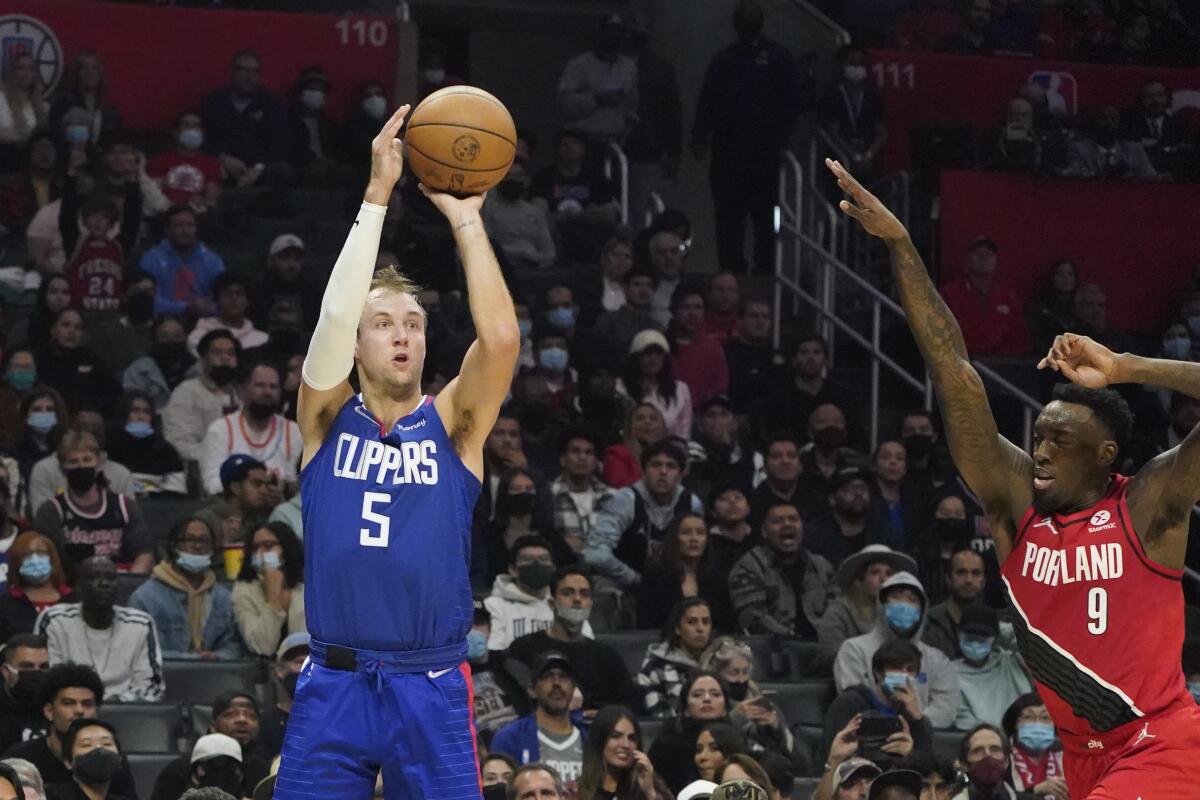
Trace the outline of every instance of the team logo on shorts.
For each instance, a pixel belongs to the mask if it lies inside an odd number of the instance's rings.
[[[11,63],[11,58],[19,53],[29,53],[33,57],[39,76],[44,96],[49,98],[57,87],[63,71],[63,52],[59,41],[53,31],[43,22],[30,16],[19,14],[0,15],[0,63],[6,64]]]
[[[457,138],[453,144],[453,154],[456,160],[465,163],[471,163],[476,159],[480,150],[480,143],[474,136],[466,134]]]

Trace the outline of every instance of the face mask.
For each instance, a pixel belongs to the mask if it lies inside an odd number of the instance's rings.
[[[1188,325],[1193,337],[1200,337],[1200,315],[1187,316]]]
[[[575,321],[574,311],[570,308],[558,307],[548,310],[546,316],[547,321],[553,326],[559,329],[569,329],[574,325]]]
[[[121,766],[122,758],[120,754],[106,748],[97,748],[74,758],[71,767],[72,774],[86,784],[100,784],[109,782]]]
[[[325,105],[325,92],[318,89],[306,89],[301,92],[300,99],[301,103],[308,109],[312,111],[318,111]]]
[[[369,96],[362,101],[362,110],[369,116],[376,118],[380,118],[386,113],[387,107],[387,100],[381,95]]]
[[[497,190],[502,198],[508,201],[512,202],[521,198],[525,190],[525,186],[523,182],[518,180],[504,180],[499,183]]]
[[[277,403],[261,402],[255,401],[246,404],[246,411],[252,417],[259,420],[265,420],[277,413],[279,407]]]
[[[995,638],[991,637],[982,638],[959,634],[959,646],[967,661],[976,662],[982,662],[986,660],[993,649]]]
[[[518,327],[520,335],[523,340],[528,338],[532,330],[532,321],[527,319],[518,319]]]
[[[232,383],[237,377],[237,367],[230,365],[218,365],[210,369],[209,373],[211,378],[218,387],[225,387]]]
[[[468,654],[469,661],[479,663],[487,659],[488,653],[488,635],[482,632],[472,630],[467,634]]]
[[[131,322],[137,326],[147,322],[153,317],[154,297],[148,293],[139,291],[129,296],[125,303],[125,312]]]
[[[90,131],[88,125],[79,125],[68,125],[65,130],[65,138],[68,143],[74,145],[79,145],[87,143],[90,137]]]
[[[851,83],[857,84],[862,82],[866,79],[868,72],[867,67],[860,65],[847,65],[844,69],[844,75],[846,80]]]
[[[264,570],[279,570],[281,567],[281,560],[279,552],[269,551],[261,554],[256,553],[252,556],[251,563],[254,570],[260,573]]]
[[[884,674],[882,683],[884,694],[888,696],[893,695],[897,688],[908,687],[910,676],[905,672],[888,672]]]
[[[742,702],[746,700],[749,690],[749,682],[728,682],[729,697],[736,702]]]
[[[199,779],[199,786],[219,789],[233,797],[239,797],[243,795],[242,788],[242,775],[238,769],[231,767],[208,767],[206,771],[204,777]]]
[[[820,449],[828,451],[842,446],[846,440],[846,430],[840,427],[832,426],[814,431],[812,436],[813,440]]]
[[[1193,698],[1198,703],[1200,703],[1200,682],[1188,682],[1188,688],[1189,692]]]
[[[1041,722],[1020,723],[1017,727],[1016,739],[1022,748],[1034,753],[1040,753],[1045,751],[1053,744],[1055,737],[1055,729],[1053,724]]]
[[[211,555],[207,555],[188,553],[179,553],[175,560],[176,566],[185,571],[190,573],[197,574],[204,572],[211,568],[212,559]]]
[[[49,577],[52,572],[52,562],[49,556],[41,553],[30,553],[21,563],[19,572],[22,577],[34,583],[39,583]]]
[[[43,670],[26,670],[19,673],[17,681],[9,691],[15,705],[23,711],[30,711],[40,708],[41,691],[45,681],[47,672]]]
[[[96,485],[97,471],[95,467],[75,467],[64,471],[69,489],[77,494],[82,494],[92,489]]]
[[[422,78],[427,83],[435,85],[439,85],[445,80],[446,72],[444,68],[430,68],[422,71]]]
[[[547,348],[539,351],[539,364],[544,369],[553,372],[560,372],[566,370],[568,363],[568,353],[565,349],[559,348]]]
[[[289,672],[281,681],[282,685],[287,692],[289,696],[294,697],[299,676],[299,673]]]
[[[921,612],[918,607],[905,602],[889,602],[884,606],[885,618],[894,631],[902,634],[911,631],[920,620]]]
[[[139,420],[128,422],[125,427],[126,433],[135,438],[140,439],[144,439],[150,437],[154,432],[153,425],[148,421]]]
[[[937,539],[942,542],[955,542],[960,541],[968,537],[970,532],[969,522],[965,519],[951,518],[934,518],[932,525],[933,531]]]
[[[178,141],[184,148],[191,149],[199,149],[202,145],[204,141],[204,135],[201,129],[193,128],[189,128],[181,131],[178,136]]]
[[[997,786],[1002,780],[1008,769],[1007,761],[1002,758],[988,757],[973,765],[968,768],[968,774],[973,784],[979,787],[989,788]]]
[[[568,628],[579,629],[587,622],[590,616],[591,608],[560,608],[556,610],[556,615]]]
[[[1190,354],[1191,348],[1191,341],[1187,338],[1177,337],[1163,340],[1163,353],[1167,358],[1175,360],[1187,360]]]
[[[34,430],[41,434],[46,434],[57,425],[57,417],[55,411],[45,411],[43,412],[30,412],[27,417],[27,425]]]
[[[521,493],[508,495],[508,508],[510,513],[514,515],[526,515],[533,512],[536,502],[536,495],[533,493]]]
[[[555,572],[555,567],[550,564],[536,562],[519,566],[518,571],[518,581],[525,586],[534,591],[539,591],[548,586]]]
[[[20,392],[29,391],[36,381],[37,373],[33,370],[18,370],[10,369],[6,375],[6,379],[11,388]]]
[[[925,434],[915,434],[903,438],[903,445],[905,449],[908,461],[918,461],[923,459],[931,453],[933,445],[933,437]]]

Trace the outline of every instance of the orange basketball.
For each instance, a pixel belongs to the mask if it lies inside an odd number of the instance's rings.
[[[494,96],[480,89],[468,86],[450,86],[434,92],[422,101],[411,113],[404,138],[407,163],[420,181],[430,188],[459,195],[479,194],[498,184],[508,172],[515,155],[516,132],[513,120],[505,106]]]

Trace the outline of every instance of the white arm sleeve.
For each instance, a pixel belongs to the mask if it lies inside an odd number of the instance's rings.
[[[323,298],[320,313],[302,369],[303,381],[311,388],[320,391],[331,389],[347,379],[353,365],[353,355],[358,325],[369,290],[377,257],[386,207],[364,202],[331,273]]]

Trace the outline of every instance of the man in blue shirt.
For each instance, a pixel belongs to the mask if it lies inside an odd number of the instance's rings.
[[[225,270],[223,259],[197,239],[197,216],[189,206],[175,204],[165,214],[165,237],[162,242],[145,252],[140,261],[140,268],[154,277],[157,285],[153,311],[157,314],[179,314],[190,313],[197,317],[212,314],[211,297],[213,280]]]

